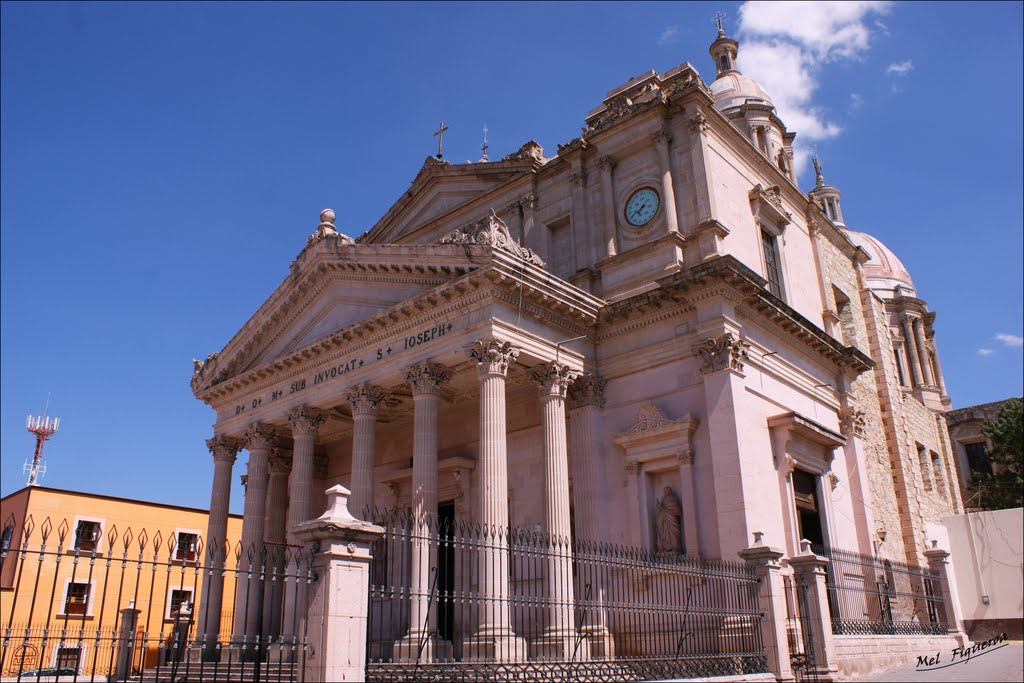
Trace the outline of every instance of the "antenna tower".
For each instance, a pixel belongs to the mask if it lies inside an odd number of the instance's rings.
[[[26,426],[28,431],[36,437],[36,444],[34,453],[31,463],[26,461],[23,467],[23,472],[29,472],[27,486],[37,485],[39,477],[45,473],[47,467],[42,462],[43,444],[58,430],[59,418],[50,418],[44,410],[44,417],[28,416]]]

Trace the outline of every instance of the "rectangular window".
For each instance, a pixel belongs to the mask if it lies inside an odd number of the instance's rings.
[[[75,536],[75,549],[83,552],[95,552],[98,548],[99,541],[101,537],[101,522],[85,520],[80,520],[77,525]]]
[[[777,249],[776,238],[766,230],[762,229],[761,233],[765,264],[765,276],[768,281],[769,291],[777,297],[782,298],[781,282],[780,278],[778,253]]]
[[[944,496],[946,495],[945,479],[943,471],[942,462],[940,456],[935,452],[931,450],[930,455],[931,460],[933,477],[936,489]]]
[[[919,465],[921,472],[923,487],[925,491],[931,491],[933,487],[931,476],[931,470],[926,448],[920,444],[917,444],[917,450],[919,461]]]
[[[76,646],[64,646],[58,648],[55,664],[56,668],[61,671],[57,674],[58,676],[69,675],[68,672],[73,671],[77,674],[80,670],[81,654],[81,649]]]
[[[985,474],[990,475],[993,473],[991,463],[987,455],[987,450],[984,442],[963,444],[965,449],[971,474]]]
[[[88,611],[88,605],[91,587],[89,583],[81,582],[74,582],[68,584],[64,608],[64,614],[71,615],[86,615]]]
[[[894,348],[893,350],[898,377],[900,386],[907,386],[905,375],[903,369],[901,354],[898,348]]]
[[[171,589],[168,604],[168,612],[166,616],[167,619],[175,619],[179,613],[183,604],[187,604],[189,609],[192,609],[192,589]]]
[[[198,534],[185,532],[177,532],[177,543],[175,551],[175,559],[180,562],[187,562],[191,563],[196,561],[196,550],[198,542]]]

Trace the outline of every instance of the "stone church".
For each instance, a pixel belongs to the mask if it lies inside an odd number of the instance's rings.
[[[755,532],[790,555],[800,552],[800,540],[914,564],[923,563],[927,525],[963,509],[942,413],[949,409],[930,311],[901,261],[875,237],[848,228],[837,188],[828,184],[816,159],[816,184],[807,192],[796,183],[792,132],[778,116],[769,93],[739,69],[739,43],[720,31],[710,48],[716,76],[707,82],[689,62],[659,73],[652,70],[616,87],[585,118],[584,133],[547,153],[533,140],[501,159],[459,164],[429,156],[401,197],[357,240],[344,235],[344,219],[327,208],[274,292],[220,351],[195,364],[191,389],[217,413],[209,446],[215,460],[208,539],[224,538],[234,461],[242,449],[249,451],[242,542],[295,542],[288,529],[323,512],[326,488],[340,483],[352,491],[350,507],[357,515],[374,508],[398,508],[502,528],[534,528],[553,534],[729,560],[749,545]],[[212,585],[204,609],[220,615],[222,597]]]

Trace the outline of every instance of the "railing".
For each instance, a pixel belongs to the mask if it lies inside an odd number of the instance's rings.
[[[815,546],[812,551],[828,560],[826,581],[833,633],[837,635],[946,635],[949,631],[941,576],[931,569],[864,555],[850,551]]]
[[[387,530],[373,548],[367,650],[369,680],[641,680],[748,674],[767,671],[761,636],[757,578],[747,564],[660,553],[606,543],[589,543],[551,537],[532,530],[494,530],[475,524],[429,518],[414,521],[406,512],[380,512],[373,518]]]
[[[204,676],[227,680],[291,680],[302,673],[305,656],[304,597],[313,578],[308,554],[299,548],[269,543],[245,550],[240,544],[205,544],[202,538],[191,536],[188,548],[178,548],[177,534],[111,526],[89,544],[76,537],[66,519],[55,523],[47,518],[38,526],[30,515],[23,523],[10,518],[4,523],[16,529],[15,546],[0,551],[6,587],[0,606],[0,677],[29,681],[58,672],[70,680],[165,680]],[[203,598],[207,592],[222,596],[220,609]]]

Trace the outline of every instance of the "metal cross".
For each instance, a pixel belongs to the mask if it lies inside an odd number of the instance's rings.
[[[713,18],[715,24],[720,32],[724,33],[724,21],[726,14],[721,11],[717,11]]]
[[[432,135],[438,137],[438,147],[437,158],[440,159],[442,158],[442,151],[443,133],[448,130],[448,126],[447,128],[442,121],[439,126],[439,130]]]
[[[487,151],[489,147],[487,137],[488,129],[485,123],[483,130],[482,158],[486,162],[488,160]]]

